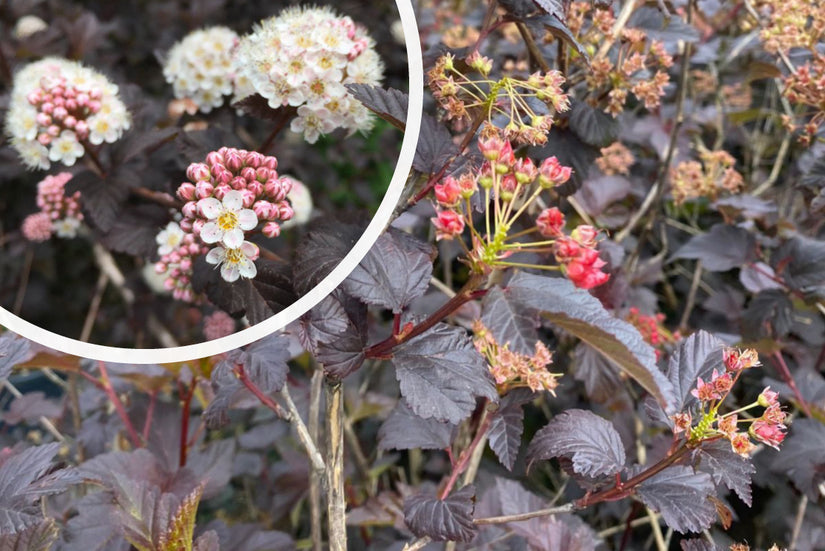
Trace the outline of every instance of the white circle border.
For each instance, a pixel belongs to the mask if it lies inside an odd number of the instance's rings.
[[[245,346],[280,330],[315,306],[341,284],[360,262],[386,227],[403,190],[413,162],[421,124],[423,105],[423,60],[417,24],[411,0],[395,0],[403,29],[407,53],[409,76],[409,100],[406,124],[400,155],[388,189],[372,220],[353,248],[337,266],[314,288],[288,307],[264,321],[227,337],[192,345],[158,349],[136,349],[112,347],[83,342],[48,331],[22,319],[0,307],[0,324],[17,334],[42,345],[68,354],[100,361],[133,364],[150,364],[184,362],[216,355]]]

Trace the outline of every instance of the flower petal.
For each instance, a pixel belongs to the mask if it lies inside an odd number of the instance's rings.
[[[225,249],[222,247],[217,247],[210,250],[207,255],[205,259],[207,263],[216,265],[221,263],[225,260],[226,256]]]
[[[257,259],[260,253],[258,246],[250,242],[246,241],[241,245],[241,249],[244,255],[252,260]]]
[[[237,211],[243,208],[243,197],[242,193],[236,190],[228,191],[224,196],[223,201],[223,205],[226,210]]]
[[[244,240],[244,233],[240,228],[235,228],[230,230],[223,233],[222,240],[223,244],[228,248],[235,249],[239,248],[242,244]]]
[[[225,232],[214,222],[207,222],[201,230],[200,237],[204,243],[210,244],[219,242],[223,238],[225,238]]]
[[[224,263],[221,268],[221,275],[224,280],[231,283],[238,280],[240,273],[237,265],[235,264]]]
[[[253,210],[249,209],[243,209],[238,212],[238,224],[241,229],[246,230],[251,230],[255,228],[258,224],[258,220],[257,216]]]
[[[254,278],[257,274],[257,270],[256,266],[252,261],[247,258],[243,258],[238,264],[239,271],[241,276],[249,279]]]
[[[218,217],[223,210],[221,203],[216,198],[210,197],[198,201],[197,205],[200,212],[208,219],[214,219]]]

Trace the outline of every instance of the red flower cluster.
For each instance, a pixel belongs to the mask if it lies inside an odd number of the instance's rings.
[[[606,263],[599,258],[599,253],[596,249],[598,230],[589,225],[582,225],[573,230],[570,236],[561,237],[555,242],[554,249],[556,260],[563,265],[568,278],[578,287],[585,289],[590,289],[606,282],[610,275],[600,270]]]
[[[664,314],[660,313],[653,315],[649,315],[641,314],[638,308],[632,306],[629,310],[626,320],[637,328],[645,341],[656,349],[656,354],[657,360],[661,357],[662,351],[670,344],[677,342],[681,337],[678,332],[672,333],[662,325],[665,320]]]

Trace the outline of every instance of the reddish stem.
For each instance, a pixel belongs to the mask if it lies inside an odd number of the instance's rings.
[[[776,367],[778,372],[785,382],[791,389],[795,396],[799,404],[799,406],[810,419],[812,414],[809,406],[801,394],[780,351],[772,353],[772,358]]]
[[[143,429],[142,434],[142,438],[144,443],[148,442],[155,406],[156,405],[157,391],[151,392],[149,397],[150,401],[148,407]]]
[[[400,332],[401,315],[400,313],[396,313],[394,314],[393,325],[392,336],[396,337],[398,336]]]
[[[242,383],[262,404],[270,409],[283,419],[287,419],[288,415],[278,403],[268,396],[253,382],[248,377],[243,366],[244,365],[237,365],[234,370],[235,374]]]
[[[180,438],[179,451],[179,467],[183,468],[186,464],[188,449],[188,439],[191,401],[193,397],[197,378],[193,376],[191,383],[186,390],[178,380],[179,393],[182,403],[182,412]]]
[[[488,403],[486,399],[483,404],[483,412],[484,417],[469,447],[464,450],[459,457],[458,461],[454,466],[448,482],[440,494],[439,499],[444,500],[452,490],[458,478],[467,468],[471,457],[478,446],[490,428],[493,416],[488,414],[486,408]]]
[[[114,389],[112,385],[104,362],[100,361],[98,363],[101,374],[102,384],[103,390],[113,404],[118,414],[125,426],[133,446],[136,448],[141,448],[141,440],[130,419],[123,404]]]
[[[409,331],[405,331],[399,334],[395,334],[365,350],[365,358],[386,358],[396,346],[402,344],[423,333],[457,310],[464,304],[486,294],[487,290],[475,290],[476,286],[482,281],[478,278],[471,278],[462,290],[424,321],[414,327]]]
[[[137,187],[129,189],[131,193],[138,196],[156,203],[162,206],[175,209],[180,209],[184,206],[183,202],[170,197],[168,194],[158,191],[154,191],[144,187]]]

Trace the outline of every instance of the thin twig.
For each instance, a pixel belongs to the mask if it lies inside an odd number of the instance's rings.
[[[785,382],[791,389],[795,396],[798,402],[798,406],[804,411],[807,417],[811,418],[812,414],[809,406],[799,390],[780,351],[772,353],[772,357],[779,373]]]
[[[621,524],[598,532],[597,536],[602,539],[623,532],[626,528],[626,524]],[[658,515],[654,514],[653,518],[649,517],[641,517],[630,522],[629,525],[633,528],[645,525],[658,520]]]
[[[304,446],[315,470],[319,473],[323,473],[326,468],[323,458],[319,451],[307,427],[301,417],[292,399],[288,389],[288,385],[284,384],[280,392],[289,413],[287,419],[292,423],[296,430],[299,439]]]
[[[548,73],[550,70],[550,66],[544,58],[539,49],[532,34],[524,22],[518,21],[516,24],[518,30],[527,47],[529,54],[532,59],[541,69],[544,73]]]
[[[38,420],[41,425],[60,442],[64,442],[65,438],[62,434],[50,420],[44,416],[40,415]],[[6,379],[2,383],[8,391],[16,398],[20,399],[23,395],[11,382]]]
[[[320,472],[313,469],[310,473],[309,501],[310,505],[311,524],[310,528],[313,551],[323,551],[323,543],[321,495],[321,484],[322,476]],[[312,442],[319,442],[319,429],[320,403],[323,381],[323,370],[316,369],[311,380],[308,428],[309,436]]]
[[[680,320],[679,327],[681,331],[687,330],[688,321],[694,307],[703,271],[701,259],[697,260],[693,276],[684,311]]]
[[[654,521],[655,514],[649,507],[645,507],[646,513],[651,522],[651,527],[654,538],[658,551],[667,551],[668,547],[667,546],[659,524],[658,522]]]
[[[795,551],[797,548],[798,541],[806,510],[808,503],[808,499],[807,495],[803,493],[800,499],[792,531],[791,539],[789,545],[788,551]]]
[[[101,272],[98,279],[93,297],[83,325],[80,337],[80,342],[88,342],[90,338],[99,310],[102,300],[103,294],[109,281],[107,273]]]
[[[635,7],[636,0],[626,0],[612,28],[608,37],[606,37],[600,48],[594,58],[594,59],[604,57],[620,35],[627,23]]]
[[[34,250],[30,244],[26,249],[25,257],[19,285],[14,304],[13,311],[15,315],[20,315],[25,297],[31,272],[34,256]]]
[[[575,510],[574,503],[569,503],[564,505],[525,513],[492,517],[481,518],[473,520],[474,524],[479,525],[501,524],[511,522],[517,522],[556,514],[569,513]]]
[[[111,383],[106,366],[105,362],[99,360],[98,365],[101,375],[103,389],[107,396],[114,406],[126,429],[133,447],[136,448],[141,448],[141,440],[130,419],[124,405],[115,391]]]
[[[343,390],[341,381],[328,381],[326,385],[326,396],[327,444],[326,455],[327,459],[326,478],[327,483],[328,527],[329,547],[330,551],[347,551],[346,516],[346,502],[344,465]]]
[[[430,537],[425,536],[405,545],[402,551],[418,551],[426,546],[432,541]]]

